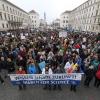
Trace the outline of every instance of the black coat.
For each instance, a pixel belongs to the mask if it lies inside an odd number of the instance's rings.
[[[7,62],[5,61],[0,61],[0,70],[3,69],[7,69]]]
[[[86,77],[91,78],[95,77],[94,76],[94,69],[87,69],[85,73],[86,75]]]
[[[7,66],[8,72],[14,72],[15,70],[14,63],[12,62],[7,62]]]
[[[56,69],[52,72],[55,74],[59,74],[63,73],[63,70],[61,69]]]
[[[27,60],[26,59],[20,60],[18,59],[16,63],[18,67],[19,66],[22,66],[26,72]]]

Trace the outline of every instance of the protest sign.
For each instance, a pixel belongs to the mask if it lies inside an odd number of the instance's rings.
[[[67,37],[67,32],[66,31],[63,31],[59,32],[59,37]]]
[[[43,68],[45,68],[46,64],[44,60],[43,62],[39,63],[39,66],[42,72]]]
[[[82,74],[80,73],[73,73],[69,74],[25,74],[23,75],[19,74],[21,75],[15,74],[10,74],[10,77],[11,81],[14,85],[25,84],[29,85],[36,84],[40,84],[38,85],[45,84],[54,84],[52,85],[57,84],[66,84],[64,85],[68,84],[72,84],[79,85],[81,81],[82,77]]]
[[[83,41],[84,42],[86,42],[86,38],[84,36]]]
[[[26,39],[25,36],[21,36],[21,39]]]
[[[7,35],[11,35],[11,33],[7,33]]]

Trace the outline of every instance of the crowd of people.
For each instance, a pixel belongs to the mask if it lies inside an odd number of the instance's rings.
[[[98,88],[100,85],[100,33],[98,34],[75,33],[69,33],[68,32],[67,37],[59,37],[59,33],[60,32],[56,31],[49,32],[44,34],[41,34],[41,32],[33,33],[27,33],[23,32],[23,33],[8,32],[0,35],[0,80],[3,85],[5,83],[5,79],[8,78],[8,74],[51,74],[70,73],[84,73],[85,78],[84,85],[84,86],[89,87],[92,80],[95,79],[94,86]],[[58,89],[62,90],[61,85],[56,85],[52,86],[50,85],[46,85],[45,84],[44,89],[49,89],[53,88],[54,90],[58,88]],[[68,70],[65,66],[68,61],[71,65],[73,64],[77,64],[75,68],[72,68]],[[39,66],[39,63],[43,62],[44,61],[46,62],[46,66],[45,69],[41,70]],[[72,91],[76,91],[76,87],[75,85],[71,85],[70,90]],[[19,88],[20,90],[24,88],[25,90],[26,86],[24,85],[19,85]]]

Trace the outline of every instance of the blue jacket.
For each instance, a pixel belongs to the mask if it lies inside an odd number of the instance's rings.
[[[28,74],[36,74],[37,73],[36,68],[36,66],[31,64],[28,66]]]
[[[78,58],[76,62],[79,66],[78,72],[79,71],[80,72],[84,72],[85,68],[84,70],[84,63],[83,63],[81,58]]]

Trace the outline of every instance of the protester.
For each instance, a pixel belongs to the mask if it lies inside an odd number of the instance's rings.
[[[26,69],[28,69],[27,73],[30,74],[36,74],[37,72],[37,70],[34,62],[32,61],[28,64],[28,68]]]
[[[73,51],[75,52],[72,52],[72,65],[71,63],[72,67],[71,65],[72,69],[71,73],[80,73],[81,69],[81,60],[77,51]],[[73,82],[71,82],[71,85],[70,90],[76,92],[76,90],[77,84],[76,84]]]
[[[100,64],[96,73],[96,75],[95,86],[98,88],[100,85]]]
[[[8,72],[9,74],[14,72],[15,71],[15,67],[13,62],[10,57],[9,59],[8,57],[7,62],[7,66]]]
[[[57,68],[53,69],[53,73],[55,74],[59,74],[63,73],[63,70],[59,67],[61,66],[57,66]],[[62,90],[61,86],[62,85],[58,84],[53,86],[53,90],[60,89],[58,90]]]
[[[53,74],[52,69],[51,70],[50,66],[47,66],[43,69],[42,74],[46,75],[44,74]],[[51,84],[45,84],[44,88],[42,89],[47,89],[51,90]]]
[[[0,80],[1,84],[4,84],[4,81],[2,77],[1,76],[0,74]]]
[[[23,67],[25,71],[27,71],[27,67],[26,66],[27,62],[26,58],[21,57],[23,56],[18,55],[18,57],[16,61],[16,65],[18,66],[22,66]]]
[[[48,31],[48,33],[44,34],[41,33],[43,32],[30,33],[29,32],[27,36],[24,35],[27,33],[23,32],[19,32],[13,31],[15,32],[9,33],[13,35],[9,35],[6,33],[3,37],[1,34],[0,39],[0,69],[1,71],[0,80],[3,84],[4,82],[4,81],[1,76],[5,76],[6,79],[7,75],[7,74],[14,73],[14,71],[17,67],[17,74],[26,74],[26,72],[29,74],[41,74],[39,73],[46,74],[59,74],[63,73],[64,67],[67,74],[76,73],[85,73],[85,80],[84,84],[85,86],[89,86],[91,81],[92,81],[93,77],[95,77],[95,84],[93,85],[97,86],[97,82],[99,84],[97,81],[99,71],[100,59],[100,34],[91,34],[81,33],[83,34],[77,33],[73,33],[75,32],[69,33],[68,32],[67,37],[61,37],[60,39],[58,31]],[[77,85],[73,84],[72,84],[70,89],[73,91],[77,91],[76,90]],[[51,84],[48,84],[44,86],[44,89],[51,89]],[[61,85],[54,85],[53,87],[54,89],[59,88],[57,89],[62,89]],[[24,85],[23,84],[19,86],[19,89],[22,89]],[[22,36],[26,36],[25,37],[23,40]],[[65,67],[67,63],[68,65],[69,66]],[[42,62],[43,66],[40,66]],[[21,66],[20,68],[18,67]]]
[[[16,74],[26,74],[25,70],[21,67],[20,66],[16,72]],[[21,84],[19,86],[19,90],[26,89],[26,85],[21,82]]]
[[[94,76],[94,68],[91,64],[90,67],[89,65],[85,72],[86,77],[84,83],[85,86],[89,87],[90,83],[92,80]]]
[[[7,77],[8,72],[7,67],[7,62],[4,57],[1,57],[0,62],[0,67],[3,74],[6,79]]]
[[[2,77],[1,76],[1,65],[0,67],[0,80],[1,84],[4,84],[4,81]]]
[[[98,67],[100,63],[100,61],[98,59],[98,55],[96,53],[94,56],[94,61],[93,59],[92,64],[94,67],[94,73],[96,73],[94,75],[95,79],[94,86],[96,86],[96,80],[97,80],[95,75],[96,75],[97,69],[98,71]]]

